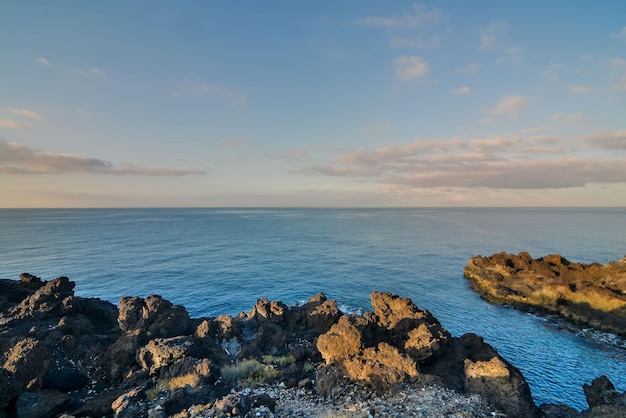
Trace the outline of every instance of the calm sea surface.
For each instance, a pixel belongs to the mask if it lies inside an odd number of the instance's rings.
[[[298,304],[321,290],[347,311],[369,311],[369,294],[373,291],[388,291],[411,298],[421,309],[429,309],[454,336],[475,331],[525,374],[537,403],[565,403],[582,410],[586,407],[581,385],[605,373],[621,392],[626,390],[626,351],[555,327],[553,322],[508,308],[487,304],[473,293],[463,275],[463,268],[472,255],[527,251],[534,257],[558,252],[573,262],[606,262],[620,260],[626,253],[626,209],[335,209],[94,209],[86,210],[0,210],[0,278],[18,279],[19,273],[28,272],[48,280],[64,274],[77,283],[76,295],[101,298],[116,303],[120,296],[159,294],[175,303],[185,305],[192,317],[249,311],[258,297]]]

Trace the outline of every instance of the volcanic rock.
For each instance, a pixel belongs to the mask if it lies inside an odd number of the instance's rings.
[[[383,394],[391,390],[417,402],[413,388],[423,385],[443,385],[474,398],[511,418],[536,416],[537,411],[523,376],[480,337],[469,333],[458,338],[450,335],[428,311],[418,309],[409,299],[386,293],[371,294],[373,310],[362,315],[345,315],[322,294],[316,295],[300,307],[260,298],[248,314],[191,319],[185,309],[155,295],[145,298],[125,297],[120,300],[120,308],[98,299],[76,297],[73,292],[74,284],[65,278],[44,282],[35,276],[23,274],[20,281],[0,281],[0,413],[0,417],[98,416],[139,417],[244,415],[269,416],[281,402],[267,393],[288,394],[288,386],[320,406],[347,394],[346,387],[358,387],[363,399],[369,398],[367,391]],[[582,416],[595,417],[623,411],[624,394],[616,393],[609,381],[597,380],[585,389],[591,406]],[[382,404],[365,410],[370,414],[401,410],[401,406],[389,408]],[[572,412],[564,406],[542,406],[542,411]],[[298,407],[282,406],[289,415],[298,414]],[[251,393],[257,383],[272,391]],[[448,400],[452,391],[440,389],[437,393]],[[420,412],[420,406],[416,404],[406,411]],[[239,392],[232,389],[252,385]]]
[[[534,260],[526,251],[515,255],[502,252],[488,257],[475,256],[471,258],[464,270],[464,276],[470,280],[471,287],[485,299],[493,303],[506,304],[528,311],[555,314],[577,323],[626,337],[626,256],[623,260],[602,265],[597,263],[589,264],[573,263],[559,255],[550,255]]]
[[[179,305],[175,305],[158,295],[151,295],[144,299],[137,297],[121,297],[119,304],[119,312],[118,323],[122,331],[127,332],[138,330],[146,333],[149,338],[165,338],[188,334],[192,329],[192,323],[185,308]]]

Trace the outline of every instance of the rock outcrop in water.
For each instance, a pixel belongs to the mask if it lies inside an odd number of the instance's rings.
[[[559,315],[573,322],[626,337],[626,257],[620,261],[602,265],[597,263],[591,264],[573,263],[558,255],[549,255],[534,260],[526,251],[516,255],[502,252],[488,257],[475,256],[471,258],[464,270],[464,275],[471,281],[471,287],[485,299],[493,303],[506,304],[525,310]]]
[[[479,337],[470,333],[459,338],[452,337],[428,311],[419,310],[410,300],[386,293],[372,293],[373,311],[360,315],[344,315],[335,304],[320,293],[301,306],[290,306],[260,298],[251,311],[235,317],[224,315],[213,318],[190,318],[185,309],[158,296],[121,298],[119,307],[101,300],[74,296],[74,283],[63,277],[46,282],[24,273],[20,281],[0,280],[0,417],[78,417],[95,416],[136,417],[291,416],[298,407],[283,407],[286,396],[270,396],[288,387],[299,388],[303,401],[337,405],[340,394],[352,387],[349,403],[358,396],[369,415],[384,415],[386,411],[408,411],[424,415],[414,390],[435,384],[485,399],[476,404],[460,395],[454,400],[447,391],[431,391],[428,399],[448,399],[454,406],[439,409],[435,415],[454,410],[467,416],[485,416],[483,401],[492,405],[490,410],[512,417],[536,417],[543,413],[533,403],[524,376]],[[625,396],[614,391],[609,381],[600,380],[585,389],[593,409],[626,412]],[[392,391],[413,400],[415,406],[387,405],[373,397]],[[576,412],[562,406],[545,406],[544,411],[554,417]],[[344,416],[360,416],[352,404]],[[272,387],[266,391],[249,391],[249,387]]]

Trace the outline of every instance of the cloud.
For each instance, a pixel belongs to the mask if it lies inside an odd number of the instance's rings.
[[[626,183],[626,159],[611,155],[606,158],[584,158],[574,155],[568,155],[567,150],[560,146],[557,138],[544,136],[527,137],[511,136],[462,140],[458,138],[425,140],[418,140],[408,143],[390,144],[376,150],[358,148],[348,153],[340,155],[324,164],[308,166],[308,172],[332,176],[351,178],[362,182],[367,180],[399,188],[444,188],[451,187],[509,189],[529,189],[564,188],[584,186],[590,183]],[[584,137],[580,140],[607,148],[625,146],[626,130]]]
[[[626,75],[624,75],[613,87],[615,90],[622,91],[626,91]]]
[[[528,97],[522,96],[508,96],[499,100],[495,107],[486,111],[486,112],[494,115],[507,117],[512,118],[520,116],[522,111],[528,106],[530,101]]]
[[[592,88],[590,86],[582,85],[573,85],[569,87],[569,91],[572,93],[577,94],[587,94],[592,92]]]
[[[435,23],[440,21],[442,14],[440,10],[435,8],[427,8],[424,6],[415,4],[413,7],[413,13],[402,16],[382,17],[367,17],[359,19],[357,23],[372,27],[391,29],[413,29],[420,28],[427,24]]]
[[[421,80],[427,77],[430,71],[427,63],[421,58],[417,56],[402,56],[394,59],[394,66],[397,77],[401,80],[406,81]]]
[[[457,70],[457,71],[464,74],[475,74],[480,70],[481,66],[481,64],[477,63],[471,63],[464,67]]]
[[[472,92],[471,88],[467,87],[468,86],[463,86],[459,88],[452,91],[453,94],[468,94]]]
[[[69,174],[73,173],[92,174],[134,175],[157,176],[206,175],[206,171],[196,169],[184,170],[165,168],[148,168],[138,167],[128,163],[115,165],[110,162],[99,159],[74,154],[60,153],[51,153],[29,148],[20,144],[0,139],[0,172],[7,174]]]
[[[507,48],[504,52],[504,55],[496,59],[496,64],[501,64],[509,62],[511,63],[518,64],[522,62],[523,58],[523,54],[526,50],[524,47],[518,46],[516,47]]]
[[[219,85],[197,84],[188,84],[172,92],[172,96],[203,96],[218,97],[235,106],[244,106],[248,104],[248,99],[246,95],[240,92]]]
[[[558,80],[559,72],[565,67],[561,64],[550,64],[541,74],[544,78],[555,81]]]
[[[71,67],[58,63],[54,63],[43,57],[39,57],[35,60],[43,65],[47,67],[69,72],[80,75],[84,77],[92,78],[95,77],[105,79],[107,78],[106,74],[100,69],[96,67],[91,67],[85,70],[79,68]]]
[[[410,37],[404,37],[394,36],[389,39],[389,45],[393,48],[406,48],[424,50],[437,48],[441,43],[441,37],[437,35],[431,35],[425,39],[418,37],[408,38]]]
[[[626,26],[625,26],[617,33],[612,36],[619,39],[620,39],[626,43]]]
[[[40,120],[43,118],[41,114],[37,112],[25,109],[18,109],[10,108],[7,110],[13,114],[19,116],[23,116],[32,119]]]
[[[556,113],[551,115],[552,120],[563,121],[581,121],[587,119],[587,117],[584,113],[580,112],[576,113]]]
[[[481,49],[488,51],[494,50],[501,42],[502,38],[508,29],[509,25],[506,21],[502,20],[498,20],[490,23],[487,27],[481,30],[481,34],[480,39]]]
[[[107,78],[106,74],[101,70],[96,67],[91,67],[89,70],[91,73],[99,77],[103,78]]]
[[[306,149],[300,148],[297,149],[293,149],[282,153],[277,154],[273,156],[274,159],[287,160],[304,161],[312,159]]]
[[[445,21],[442,11],[436,8],[414,4],[411,11],[405,15],[384,17],[372,16],[359,19],[357,23],[373,28],[384,28],[389,39],[389,46],[392,48],[404,48],[424,50],[437,48],[441,43],[442,39],[441,26]]]
[[[10,108],[0,108],[0,117],[3,117],[0,120],[0,128],[19,129],[26,128],[29,126],[23,122],[25,120],[40,120],[44,118],[40,113],[30,110],[26,109]]]
[[[23,128],[24,126],[15,121],[7,119],[0,119],[0,128],[17,129]]]
[[[626,150],[626,130],[618,130],[620,131],[606,132],[601,132],[591,135],[583,137],[582,141],[588,144],[589,146],[609,150]]]
[[[626,59],[618,58],[617,57],[610,60],[610,64],[612,69],[612,74],[611,76],[614,81],[613,89],[619,91],[626,91]]]

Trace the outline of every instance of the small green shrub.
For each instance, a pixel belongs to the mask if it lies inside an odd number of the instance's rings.
[[[315,370],[316,369],[315,364],[309,361],[306,361],[303,366],[303,370],[305,373],[309,373]]]
[[[273,382],[277,380],[282,376],[281,372],[270,365],[263,364],[255,359],[244,359],[233,365],[223,367],[221,371],[222,378],[226,381],[237,385],[238,388],[253,387]]]
[[[280,356],[278,357],[270,355],[266,355],[262,357],[263,364],[270,365],[279,366],[277,367],[283,368],[290,365],[295,363],[297,361],[293,355],[285,356]]]

